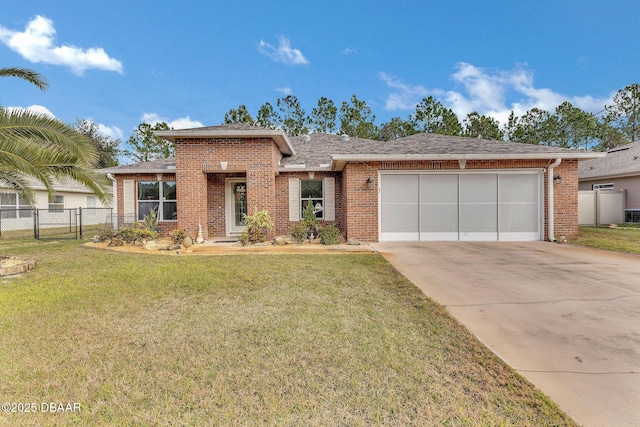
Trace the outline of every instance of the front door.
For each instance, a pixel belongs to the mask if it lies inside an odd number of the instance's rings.
[[[227,234],[238,234],[245,230],[244,215],[248,213],[247,208],[247,193],[246,178],[231,178],[226,180],[226,197],[227,213],[226,218],[227,230]]]

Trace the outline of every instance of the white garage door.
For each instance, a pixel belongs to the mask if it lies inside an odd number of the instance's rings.
[[[382,172],[380,176],[380,241],[416,241],[420,240],[435,241],[461,240],[474,241],[525,241],[541,239],[542,173],[538,171],[528,171],[441,173],[422,173]]]

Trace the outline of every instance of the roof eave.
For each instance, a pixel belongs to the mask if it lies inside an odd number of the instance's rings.
[[[417,154],[373,155],[332,155],[331,170],[342,170],[347,162],[391,161],[427,161],[432,160],[436,161],[447,160],[522,160],[533,159],[535,160],[556,158],[585,160],[607,156],[606,153],[594,152],[586,152],[580,152],[556,153],[552,152],[538,153],[524,153],[502,154],[489,153],[485,154],[481,153],[465,154],[460,153],[434,154]]]
[[[285,133],[279,130],[263,129],[259,131],[253,130],[202,130],[197,129],[193,130],[177,130],[153,131],[154,135],[175,143],[176,139],[201,138],[222,138],[235,137],[239,138],[264,137],[272,138],[278,147],[281,153],[285,155],[294,155],[295,151],[288,138]]]

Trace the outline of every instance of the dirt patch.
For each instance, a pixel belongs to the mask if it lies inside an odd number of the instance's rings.
[[[195,244],[188,249],[182,248],[178,250],[167,250],[161,249],[149,250],[139,245],[108,246],[108,242],[104,242],[96,243],[90,242],[83,245],[86,247],[123,252],[163,255],[220,255],[243,254],[330,254],[353,253],[372,253],[376,251],[368,244],[354,245],[343,244],[337,245],[308,244],[310,243],[297,244],[277,245],[269,244],[243,247],[233,243],[225,242],[215,243]],[[157,246],[161,248],[170,244],[170,241],[165,241],[159,240]]]

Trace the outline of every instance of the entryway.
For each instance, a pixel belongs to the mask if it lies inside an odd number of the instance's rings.
[[[246,178],[227,178],[225,182],[226,208],[226,221],[227,235],[239,234],[246,229],[244,222],[244,215],[248,213],[247,206],[247,189]]]

